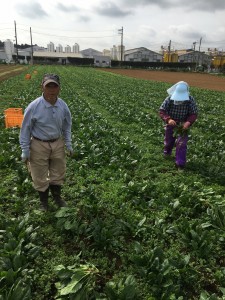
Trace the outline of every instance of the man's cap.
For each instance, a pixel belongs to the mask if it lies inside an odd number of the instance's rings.
[[[171,100],[178,101],[182,101],[189,100],[189,92],[188,85],[186,83],[182,82],[183,83],[178,83],[176,86],[175,90],[172,94],[171,96]]]
[[[54,83],[58,85],[59,87],[60,85],[60,80],[58,75],[54,74],[45,74],[42,81],[42,85],[44,88],[47,84],[52,83]]]

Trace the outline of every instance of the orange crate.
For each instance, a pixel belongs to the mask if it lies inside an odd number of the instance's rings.
[[[4,111],[5,116],[8,115],[16,115],[14,114],[19,115],[17,114],[22,115],[23,114],[22,109],[23,108],[9,108],[5,110]]]
[[[29,80],[30,78],[31,80],[31,74],[26,74],[25,77],[25,79]]]
[[[4,111],[5,117],[5,126],[6,128],[13,127],[21,127],[23,119],[23,117],[22,108],[9,108]]]

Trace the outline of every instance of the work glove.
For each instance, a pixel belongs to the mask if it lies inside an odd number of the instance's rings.
[[[191,123],[188,121],[186,121],[183,125],[183,129],[186,130],[190,127]]]
[[[176,121],[172,119],[169,119],[168,121],[168,125],[175,126],[176,126]]]
[[[26,163],[29,159],[30,157],[30,151],[28,150],[22,150],[22,153],[21,158],[22,162]]]

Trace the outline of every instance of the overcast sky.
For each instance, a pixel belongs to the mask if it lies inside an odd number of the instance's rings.
[[[33,44],[46,47],[51,40],[57,47],[60,43],[64,48],[67,44],[71,46],[78,42],[81,51],[90,47],[100,51],[104,49],[109,49],[114,45],[121,45],[121,35],[119,30],[123,28],[123,43],[126,49],[130,49],[140,47],[145,47],[155,51],[160,50],[161,46],[167,48],[171,39],[171,49],[177,49],[192,48],[195,41],[197,51],[200,45],[202,52],[211,46],[225,51],[225,0],[190,0],[186,1],[178,0],[66,0],[62,1],[52,0],[32,0],[34,1],[17,0],[1,1],[0,16],[0,40],[15,39],[15,30],[14,21],[16,21],[17,37],[18,44],[31,43],[30,32],[31,27],[32,38]]]

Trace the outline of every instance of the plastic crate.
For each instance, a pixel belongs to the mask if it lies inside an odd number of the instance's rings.
[[[31,80],[31,74],[26,74],[25,77],[25,79],[29,80],[30,78]]]
[[[13,127],[21,127],[23,119],[23,115],[22,108],[9,108],[4,111],[5,119],[5,126],[6,128]]]

